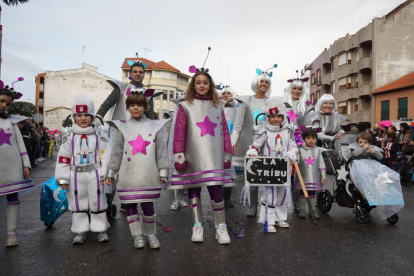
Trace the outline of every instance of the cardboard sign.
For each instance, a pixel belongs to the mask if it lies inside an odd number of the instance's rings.
[[[290,176],[288,172],[288,161],[286,157],[264,157],[245,157],[245,178],[246,184],[253,186],[288,186],[288,179]]]

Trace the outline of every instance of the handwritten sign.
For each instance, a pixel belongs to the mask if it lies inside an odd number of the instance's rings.
[[[249,185],[254,186],[288,186],[288,176],[288,161],[286,157],[245,157],[245,180]]]

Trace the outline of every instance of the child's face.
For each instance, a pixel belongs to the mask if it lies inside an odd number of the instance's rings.
[[[8,110],[10,107],[13,101],[13,100],[10,96],[4,95],[0,95],[0,113],[2,113]]]
[[[269,119],[269,123],[274,126],[280,126],[283,122],[284,116],[282,115],[278,115],[274,116],[270,116],[268,117]]]
[[[92,116],[87,114],[75,114],[75,123],[82,128],[87,128],[85,127],[91,126],[92,122]]]
[[[198,75],[195,79],[195,89],[196,93],[200,96],[205,96],[209,92],[210,86],[210,82],[207,76],[203,75]]]
[[[404,156],[402,155],[397,155],[397,158],[402,158]]]
[[[135,104],[131,104],[127,109],[132,117],[136,119],[140,119],[143,115],[145,111],[146,111],[142,105]]]
[[[367,140],[361,139],[361,137],[358,141],[359,148],[360,147],[365,148],[365,149],[369,147],[370,145]]]
[[[305,137],[305,143],[307,147],[313,148],[315,146],[316,142],[316,137],[312,135],[308,135],[310,136]]]

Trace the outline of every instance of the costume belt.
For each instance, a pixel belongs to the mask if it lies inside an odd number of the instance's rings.
[[[92,171],[96,169],[98,169],[101,167],[97,164],[89,164],[87,165],[79,166],[75,166],[71,165],[71,169],[72,171],[81,172],[88,172]]]

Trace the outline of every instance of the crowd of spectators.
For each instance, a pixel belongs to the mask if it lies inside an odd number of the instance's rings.
[[[32,168],[36,168],[39,162],[43,161],[47,158],[53,158],[54,135],[50,133],[49,129],[34,123],[34,121],[30,118],[25,120],[18,123],[19,128],[21,132],[31,164]]]
[[[413,157],[414,153],[414,126],[411,126],[404,122],[399,124],[399,129],[393,125],[379,129],[377,128],[372,129],[368,128],[364,131],[367,133],[371,133],[373,144],[384,150],[384,164],[390,167],[401,174],[401,177],[407,181],[414,181],[413,170],[414,172],[414,161]]]

